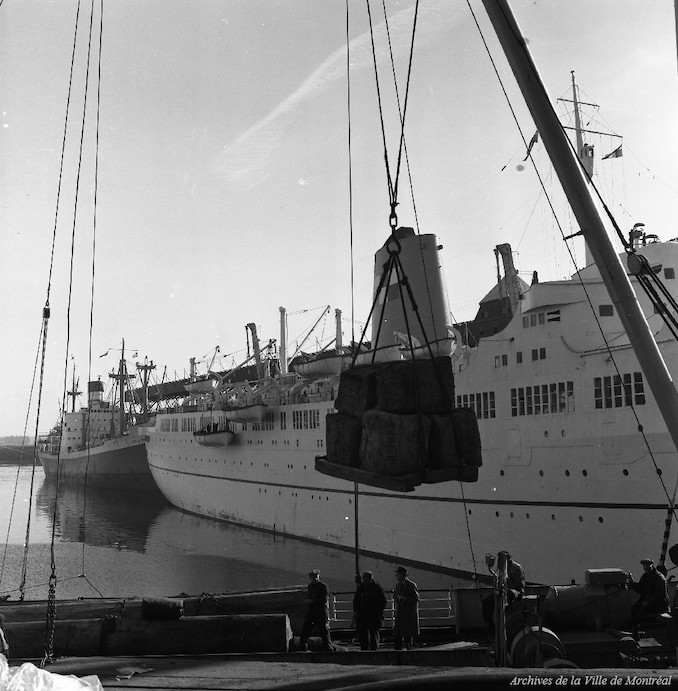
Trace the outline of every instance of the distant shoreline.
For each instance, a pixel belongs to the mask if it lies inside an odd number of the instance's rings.
[[[8,445],[0,444],[0,465],[16,465],[20,462],[25,463],[32,462],[33,450],[33,443],[24,445],[22,453],[22,447],[19,445]]]

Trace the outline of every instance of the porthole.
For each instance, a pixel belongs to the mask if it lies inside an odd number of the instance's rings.
[[[526,519],[529,519],[530,518],[530,514],[528,513],[526,513]]]
[[[505,475],[505,471],[503,470],[500,471],[500,476],[504,477],[503,476]]]
[[[585,478],[586,477],[588,473],[587,474],[587,470],[583,469],[585,470],[582,470],[582,474]]]
[[[540,469],[539,474],[542,478],[544,474],[544,472],[545,471],[541,470]]]
[[[514,517],[514,513],[512,511],[510,514],[511,519],[512,518]]]
[[[598,519],[599,523],[603,523],[604,521],[603,517],[599,516]]]
[[[579,522],[583,522],[584,518],[583,520],[583,516],[580,515],[578,518],[579,520]]]
[[[553,514],[552,513],[551,518],[554,522],[556,519],[556,518],[555,514]]]
[[[630,475],[629,474],[629,471],[626,469],[623,470],[623,475],[626,476]]]
[[[499,513],[497,510],[495,513],[496,518],[497,517],[499,517]]]
[[[570,476],[570,472],[569,470],[565,470],[565,474],[568,478]]]

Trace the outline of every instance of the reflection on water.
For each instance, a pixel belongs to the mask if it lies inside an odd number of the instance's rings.
[[[34,481],[27,569],[26,599],[45,599],[50,574],[52,529],[55,536],[54,548],[57,578],[57,596],[61,598],[98,596],[120,597],[210,593],[305,584],[309,569],[318,568],[332,590],[345,591],[354,589],[355,557],[352,553],[183,513],[167,504],[160,492],[89,489],[60,486],[57,498],[55,484],[46,482],[39,468]],[[0,593],[18,599],[24,555],[24,543],[31,491],[31,469],[0,465],[0,497],[14,496],[14,502],[0,502],[0,535],[7,536],[0,573]],[[371,569],[386,588],[394,586],[396,563],[360,556],[360,569]],[[413,569],[412,576],[421,588],[445,588],[452,585],[449,576]]]
[[[57,500],[55,483],[44,480],[36,493],[36,513],[54,523],[58,537],[63,541],[144,552],[150,525],[167,504],[160,492],[125,491],[119,488],[104,490],[85,489],[81,486],[59,486]]]

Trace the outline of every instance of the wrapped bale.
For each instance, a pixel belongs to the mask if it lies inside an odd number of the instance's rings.
[[[376,374],[377,408],[391,413],[407,415],[420,412],[424,414],[446,414],[454,402],[454,383],[451,360],[449,357],[437,357],[432,360],[426,359],[387,362]]]
[[[457,407],[452,410],[452,416],[453,424],[463,463],[466,467],[479,468],[482,464],[482,449],[480,436],[476,414],[471,408],[465,407]]]
[[[327,461],[344,466],[359,467],[360,446],[362,433],[362,421],[339,412],[326,415],[326,433]]]
[[[375,407],[377,402],[377,372],[385,366],[377,363],[369,365],[362,365],[349,368],[341,373],[338,393],[334,406],[338,411],[359,420],[365,411]]]
[[[361,468],[377,475],[398,476],[419,472],[422,468],[426,457],[430,426],[430,421],[425,416],[413,415],[398,415],[375,409],[366,411],[363,417],[363,432],[360,450]]]
[[[429,468],[433,470],[455,468],[459,468],[462,464],[461,452],[457,440],[457,436],[454,429],[452,420],[449,415],[430,415],[429,418],[431,424],[430,431],[428,451]]]

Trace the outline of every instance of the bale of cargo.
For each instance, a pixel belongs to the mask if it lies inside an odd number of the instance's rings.
[[[454,401],[454,383],[451,360],[449,357],[437,357],[432,360],[424,359],[397,361],[386,363],[376,374],[376,386],[377,408],[395,414],[447,414]]]
[[[374,409],[366,412],[363,416],[363,431],[360,452],[361,468],[377,475],[396,476],[420,472],[424,467],[426,461],[428,441],[430,430],[430,421],[424,415],[396,415],[385,411]]]
[[[467,482],[475,482],[478,478],[478,468],[475,464],[478,459],[474,456],[470,458],[471,464],[467,464],[466,459],[461,450],[459,433],[455,428],[456,418],[461,417],[466,422],[467,413],[458,414],[456,409],[452,415],[434,415],[428,416],[431,424],[428,449],[428,465],[429,471],[423,479],[425,483],[432,483],[451,480]]]
[[[339,412],[326,415],[326,444],[328,461],[344,466],[353,467],[358,467],[362,432],[362,421]]]
[[[455,429],[450,415],[428,415],[431,424],[428,449],[429,468],[433,470],[459,468],[463,463]]]
[[[142,601],[140,614],[142,619],[153,620],[175,620],[182,617],[184,610],[184,603],[182,599],[162,598],[144,598]]]
[[[377,372],[384,367],[383,363],[355,366],[343,371],[340,376],[338,393],[334,405],[339,412],[359,420],[366,411],[375,407],[377,403]]]
[[[452,410],[452,416],[453,424],[462,459],[465,466],[478,469],[482,464],[482,448],[477,418],[473,409],[466,407],[457,407]]]

